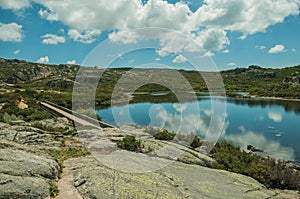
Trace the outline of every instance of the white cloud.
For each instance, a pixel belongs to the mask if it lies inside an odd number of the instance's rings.
[[[286,52],[285,46],[283,45],[277,45],[275,46],[269,50],[269,54],[273,54]]]
[[[59,36],[54,34],[46,34],[41,37],[42,39],[43,37],[42,43],[45,44],[50,44],[57,45],[59,43],[65,43],[66,40],[65,39],[63,36]]]
[[[238,64],[231,62],[233,63],[228,63],[227,66],[236,66]]]
[[[158,49],[157,51],[156,49],[156,52],[159,56],[164,57],[170,55],[170,52],[167,51],[162,49]]]
[[[183,63],[187,61],[187,58],[183,57],[185,56],[179,55],[175,57],[172,62],[175,63]]]
[[[47,56],[43,57],[41,57],[36,61],[39,63],[48,63],[49,61],[49,57]]]
[[[272,111],[269,111],[268,114],[269,119],[274,120],[272,121],[280,123],[282,120],[283,119],[281,113]]]
[[[69,60],[71,61],[67,61],[67,64],[75,65],[76,64],[76,60]]]
[[[203,4],[194,12],[190,10],[186,0],[173,4],[163,0],[150,0],[145,3],[138,0],[133,0],[111,1],[109,7],[106,0],[91,0],[87,1],[77,0],[70,1],[64,0],[60,1],[54,0],[33,0],[37,3],[41,4],[45,7],[38,12],[41,17],[51,21],[60,21],[69,28],[69,36],[75,41],[86,43],[91,43],[97,40],[95,36],[99,35],[104,31],[114,31],[109,36],[110,41],[127,43],[133,43],[139,40],[152,38],[160,40],[161,50],[171,53],[180,53],[183,51],[221,51],[231,43],[227,37],[227,31],[233,31],[242,33],[244,39],[250,34],[259,32],[263,32],[270,26],[284,21],[287,16],[299,14],[299,0],[279,0],[275,1],[247,0],[204,0]],[[127,30],[138,28],[146,28],[148,27],[155,27],[174,30],[179,32],[188,37],[195,39],[198,45],[190,44],[191,42],[178,37],[170,37],[171,35],[163,31],[150,32],[149,29],[139,34],[128,34]],[[163,55],[163,51],[157,51]]]
[[[195,40],[200,44],[202,49],[207,51],[216,50],[220,50],[224,49],[225,46],[230,44],[230,43],[226,35],[228,34],[223,30],[221,29],[206,29],[208,30],[201,31],[198,33],[199,35]]]
[[[20,49],[18,49],[14,51],[14,52],[12,53],[16,55],[20,53]]]
[[[204,53],[203,57],[211,57],[215,55],[215,54],[210,51],[208,51]]]
[[[225,54],[226,54],[230,52],[228,49],[226,49],[221,52]]]
[[[297,52],[297,50],[295,49],[291,49],[292,52]]]
[[[97,36],[101,34],[101,31],[97,30],[89,30],[81,32],[75,29],[72,29],[68,31],[68,35],[75,41],[87,44],[93,43],[96,39],[95,36]]]
[[[158,58],[153,59],[156,61],[160,61],[161,60],[158,56]]]
[[[43,9],[39,10],[38,14],[43,18],[44,18],[50,21],[54,21],[58,20],[58,18],[56,14],[47,10],[41,10]]]
[[[262,50],[266,49],[266,46],[262,45],[263,46],[256,46],[256,48]]]
[[[187,109],[187,105],[185,104],[173,104],[173,107],[176,111],[181,113]]]
[[[6,24],[0,23],[0,40],[4,41],[5,42],[21,42],[23,38],[22,25],[18,25],[17,23],[13,22],[12,23]]]
[[[8,9],[19,10],[30,6],[29,0],[0,0],[0,7],[2,7],[4,9]]]
[[[225,30],[236,31],[243,33],[242,38],[246,38],[247,35],[252,34],[259,32],[264,32],[268,27],[277,23],[283,22],[286,17],[290,15],[297,15],[299,12],[299,0],[280,0],[276,1],[266,0],[267,1],[254,0],[204,0],[204,4],[200,7],[192,17],[193,20],[196,27],[201,26],[221,28]]]

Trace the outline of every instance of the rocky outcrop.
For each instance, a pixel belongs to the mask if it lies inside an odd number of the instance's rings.
[[[16,176],[8,175],[1,173],[0,174],[0,198],[20,199],[47,198],[49,195],[49,185],[47,181],[41,178],[24,176]]]
[[[9,126],[0,128],[0,138],[10,141],[16,142],[17,143],[26,145],[33,146],[39,149],[52,150],[58,149],[61,145],[61,142],[57,140],[59,136],[60,137],[63,138],[60,134],[56,132],[52,132],[44,131],[40,129],[28,126]]]
[[[26,151],[6,148],[4,149],[0,149],[0,161],[1,163],[0,172],[8,175],[17,176],[38,176],[51,179],[56,179],[59,171],[59,167],[56,161],[52,159]]]
[[[59,118],[56,120],[46,120],[30,123],[26,123],[21,121],[8,124],[0,123],[0,198],[47,198],[50,194],[50,181],[57,180],[61,169],[57,161],[53,158],[49,156],[47,152],[55,150],[59,150],[62,145],[63,139],[62,132],[56,130],[62,129],[66,131],[70,129],[69,121],[63,118]]]
[[[46,120],[30,123],[32,124],[22,124],[18,125],[0,124],[0,138],[20,144],[24,144],[25,145],[34,147],[37,149],[48,151],[57,150],[61,147],[63,139],[62,131],[68,131],[72,129],[69,124],[68,120],[61,118],[55,121],[53,120]]]
[[[7,82],[12,84],[25,82],[27,81],[31,81],[43,78],[49,77],[49,76],[58,74],[59,72],[55,67],[51,66],[40,65],[36,65],[35,67],[24,69],[13,74],[8,77]]]
[[[152,136],[145,132],[145,129],[143,128],[131,126],[127,126],[122,128],[122,130],[115,128],[106,128],[101,131],[97,129],[91,130],[82,130],[77,132],[80,138],[80,141],[96,156],[104,154],[103,158],[108,158],[104,156],[107,154],[111,154],[111,158],[112,157],[118,156],[124,152],[117,147],[115,142],[111,141],[116,141],[122,139],[126,135],[132,135],[136,137],[140,140],[143,147],[142,151],[145,156],[141,159],[148,161],[150,157],[157,157],[164,158],[170,161],[177,161],[189,164],[194,164],[203,166],[207,167],[211,167],[215,160],[199,152],[182,145],[175,142],[171,142],[159,140],[154,139]]]
[[[63,76],[66,77],[70,77],[68,76],[74,77],[80,66],[76,65],[71,65],[67,64],[55,65],[45,64],[33,63],[21,60],[14,59],[10,60],[0,58],[0,68],[1,72],[0,77],[0,81],[6,81],[6,83],[12,84],[19,83],[23,83],[28,81],[32,81],[40,79],[47,78],[52,76],[59,77]]]
[[[61,78],[57,78],[53,79],[50,79],[45,82],[46,85],[50,88],[63,88],[61,89],[73,88],[73,86],[75,82],[69,79]]]
[[[199,152],[184,146],[175,141],[171,142],[156,140],[143,128],[132,126],[128,126],[121,129],[115,128],[79,130],[72,135],[78,138],[77,144],[84,145],[91,150],[92,156],[69,159],[64,162],[64,168],[61,180],[57,183],[62,192],[57,198],[147,198],[251,198],[299,198],[299,194],[291,191],[278,191],[266,189],[263,185],[249,177],[225,171],[207,168],[214,163],[213,159]],[[56,161],[48,155],[47,151],[61,148],[64,136],[54,129],[62,129],[64,133],[71,128],[67,120],[60,118],[56,120],[45,120],[33,123],[17,122],[9,124],[0,123],[0,198],[49,198],[50,181],[57,179],[60,167]],[[114,142],[121,139],[126,135],[134,135],[140,140],[143,147],[142,153],[131,152],[119,149]],[[68,145],[68,141],[64,140],[64,147]]]
[[[50,189],[49,182],[50,180],[57,179],[59,171],[59,166],[57,162],[52,158],[42,153],[42,151],[37,151],[33,148],[29,146],[25,146],[4,140],[0,140],[0,198],[46,198],[50,195],[49,190]]]
[[[219,198],[243,198],[247,199],[256,198],[285,198],[275,191],[266,189],[265,187],[253,179],[249,177],[224,171],[211,169],[195,165],[189,165],[176,161],[160,170],[137,174],[120,171],[108,168],[92,157],[87,157],[83,158],[71,159],[65,162],[65,166],[73,170],[74,186],[84,198],[138,198],[188,198],[210,198],[214,199]],[[125,152],[134,159],[139,154],[130,152]],[[164,161],[164,159],[159,159],[159,161]],[[118,164],[123,164],[120,160]]]

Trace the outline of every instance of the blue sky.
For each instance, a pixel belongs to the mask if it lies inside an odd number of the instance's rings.
[[[246,67],[253,64],[268,67],[278,68],[300,64],[300,42],[299,38],[300,32],[299,0],[262,1],[254,0],[207,0],[203,1],[197,0],[182,1],[174,0],[165,1],[161,0],[121,0],[108,3],[104,0],[94,0],[86,1],[76,0],[72,1],[38,0],[0,0],[0,57],[11,59],[15,58],[35,62],[40,62],[53,64],[70,63],[105,66],[108,62],[112,67],[123,66],[135,67],[142,65],[164,65],[170,68],[194,69],[192,65],[200,65],[208,62],[206,70],[215,65],[220,70],[238,67]],[[125,53],[118,52],[123,46],[127,46]],[[131,30],[136,28],[144,30],[136,32]],[[91,57],[98,58],[90,61]]]

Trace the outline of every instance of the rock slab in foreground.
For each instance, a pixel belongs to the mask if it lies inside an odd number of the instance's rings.
[[[65,162],[65,166],[69,168],[73,171],[74,185],[84,198],[137,198],[173,198],[210,198],[215,199],[220,198],[245,198],[249,199],[254,198],[286,198],[281,196],[273,190],[269,190],[255,180],[249,177],[225,171],[211,169],[196,165],[189,165],[176,161],[172,164],[158,171],[137,174],[122,172],[108,168],[92,157],[86,157],[84,158],[70,159]],[[139,154],[128,152],[132,157]]]
[[[48,157],[44,156],[40,154],[35,154],[31,152],[9,148],[0,148],[0,198],[17,199],[21,199],[46,198],[50,195],[49,190],[49,180],[58,178],[59,167],[58,163],[54,160]],[[3,144],[4,147],[8,145],[8,143],[1,141],[0,146]]]

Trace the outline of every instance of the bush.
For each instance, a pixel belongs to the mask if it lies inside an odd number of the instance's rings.
[[[257,180],[261,183],[270,188],[289,189],[295,189],[300,190],[300,172],[287,165],[287,163],[270,158],[265,158],[261,156],[243,151],[238,147],[230,143],[226,142],[220,142],[222,143],[217,143],[211,153],[213,157],[217,162],[213,167],[219,169],[224,169],[233,172],[238,173],[249,176]]]
[[[154,138],[160,140],[166,140],[168,141],[173,140],[176,134],[172,132],[170,132],[164,129],[165,130],[163,130],[159,132],[154,135]]]
[[[137,139],[133,136],[127,135],[121,140],[117,141],[117,146],[122,149],[130,151],[141,152],[141,144],[140,140],[135,140]]]
[[[194,138],[190,146],[194,148],[196,148],[200,147],[203,143],[199,137],[198,136],[194,136]]]
[[[17,116],[13,114],[3,113],[5,114],[0,113],[0,122],[8,123],[12,121],[21,120],[24,118],[21,116]]]

